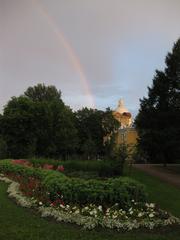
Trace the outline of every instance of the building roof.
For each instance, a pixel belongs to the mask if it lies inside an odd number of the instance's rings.
[[[124,102],[121,98],[118,103],[118,106],[115,111],[120,113],[121,114],[126,113],[124,112],[128,113],[129,112],[124,105]]]

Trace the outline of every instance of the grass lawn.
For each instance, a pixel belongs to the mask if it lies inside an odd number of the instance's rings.
[[[96,240],[100,239],[107,240],[167,240],[179,240],[180,232],[180,228],[176,227],[164,230],[154,231],[144,231],[140,230],[136,231],[123,233],[119,233],[115,231],[99,229],[91,231],[87,231],[83,230],[77,226],[68,224],[57,223],[52,220],[43,219],[39,217],[39,215],[32,211],[18,206],[10,199],[7,196],[6,189],[7,191],[7,184],[0,182],[0,240],[22,240],[26,239],[31,240],[76,240],[92,240],[90,239]],[[173,202],[173,199],[172,199],[169,205]]]
[[[157,203],[161,208],[170,212],[174,215],[178,217],[180,217],[180,189],[162,181],[155,177],[153,177],[149,175],[148,174],[136,169],[131,169],[131,170],[128,174],[128,170],[126,168],[127,175],[137,180],[145,185],[149,194],[150,201]]]

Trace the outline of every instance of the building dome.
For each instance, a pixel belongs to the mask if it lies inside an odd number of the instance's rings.
[[[123,99],[120,99],[118,103],[118,106],[115,111],[121,114],[126,113],[124,112],[128,112],[128,111],[125,106],[124,103]]]
[[[132,116],[131,114],[127,109],[124,104],[124,102],[121,98],[118,103],[118,107],[116,109],[113,114],[116,119],[121,123],[121,128],[126,128],[131,126],[132,122]]]

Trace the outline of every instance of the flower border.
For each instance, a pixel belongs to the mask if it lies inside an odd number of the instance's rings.
[[[30,208],[34,208],[38,210],[42,217],[53,217],[56,221],[70,223],[74,223],[81,226],[86,229],[93,229],[98,226],[100,226],[104,228],[115,229],[119,231],[121,230],[125,230],[129,231],[135,229],[142,228],[153,229],[157,227],[162,227],[175,224],[180,225],[180,219],[171,215],[168,219],[142,219],[140,222],[135,219],[120,220],[116,219],[108,218],[108,216],[97,218],[90,216],[85,216],[77,212],[70,213],[65,211],[62,209],[57,209],[53,207],[40,206],[37,206],[37,200],[35,199],[29,198],[23,195],[19,189],[19,183],[13,181],[6,177],[2,174],[0,174],[0,181],[3,181],[9,184],[7,191],[9,197],[15,199],[17,204],[23,207]]]

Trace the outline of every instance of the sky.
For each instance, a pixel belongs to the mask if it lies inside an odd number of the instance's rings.
[[[156,69],[165,69],[164,58],[172,48],[173,44],[180,36],[180,0],[174,0],[0,0],[0,109],[2,113],[3,107],[12,96],[20,96],[28,87],[41,83],[48,85],[54,85],[61,91],[64,102],[74,110],[84,107],[90,107],[101,109],[108,107],[115,109],[119,99],[123,98],[126,106],[133,115],[137,114],[139,106],[139,99],[147,95],[147,86],[150,86]]]

